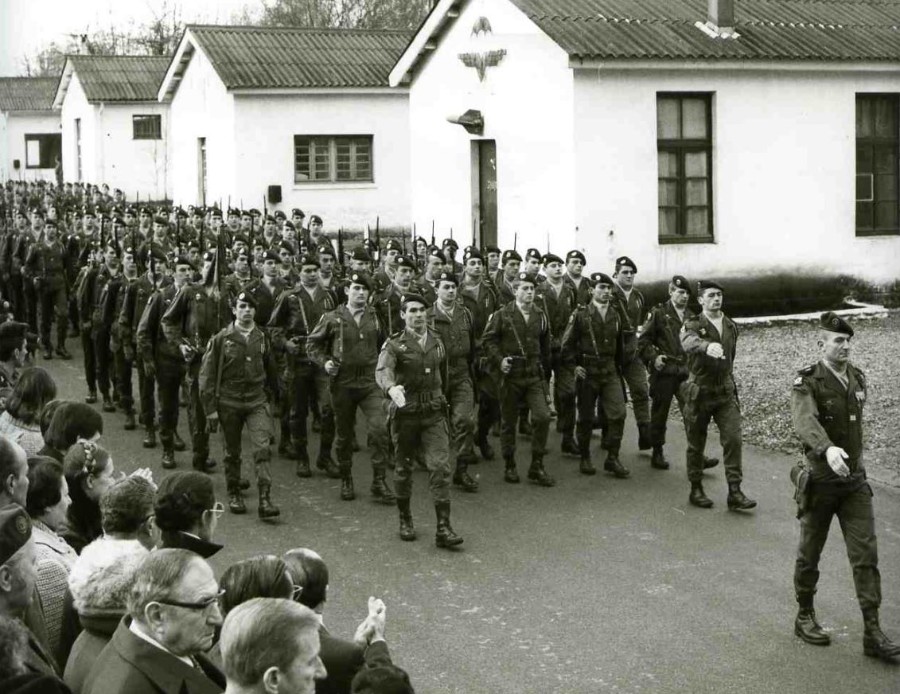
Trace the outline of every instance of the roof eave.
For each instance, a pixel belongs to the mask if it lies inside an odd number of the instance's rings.
[[[228,92],[237,96],[271,96],[310,95],[339,95],[351,94],[355,95],[372,94],[378,95],[393,94],[403,95],[408,93],[408,88],[404,86],[394,88],[387,85],[379,86],[346,86],[324,87],[232,87],[227,89]]]
[[[197,47],[197,43],[191,28],[187,27],[171,60],[157,93],[157,102],[168,102],[172,101]]]
[[[456,18],[466,0],[439,0],[422,24],[391,70],[389,77],[389,83],[391,87],[396,87],[409,82],[411,71],[419,61],[424,53],[430,50],[429,46],[434,36],[444,25],[448,21]]]
[[[733,59],[711,58],[612,58],[604,56],[584,56],[570,53],[569,66],[574,69],[611,70],[698,70],[756,72],[763,71],[805,72],[814,71],[849,72],[870,72],[891,73],[900,72],[900,60],[894,59],[876,60],[860,59],[830,60],[818,58],[804,59]]]
[[[53,110],[57,110],[61,109],[67,93],[70,82],[74,73],[74,65],[70,57],[67,57],[61,73],[52,105]]]

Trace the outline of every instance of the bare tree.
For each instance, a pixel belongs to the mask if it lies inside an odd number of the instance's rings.
[[[396,29],[416,28],[433,5],[433,0],[272,0],[265,3],[258,23],[264,26],[339,28]]]

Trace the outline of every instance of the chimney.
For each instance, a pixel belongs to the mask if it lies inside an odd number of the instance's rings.
[[[734,26],[734,0],[708,0],[708,24],[721,30],[726,29],[732,30]]]

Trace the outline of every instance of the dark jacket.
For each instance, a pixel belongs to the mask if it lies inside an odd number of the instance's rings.
[[[319,629],[320,643],[320,657],[327,672],[326,679],[316,681],[316,694],[349,694],[354,676],[365,667],[372,668],[392,664],[387,644],[383,641],[378,641],[363,649],[354,642],[332,636],[324,626]]]
[[[69,694],[71,690],[60,680],[54,676],[30,672],[29,673],[15,676],[7,679],[0,680],[0,692],[7,694]]]
[[[700,387],[701,392],[705,389],[712,393],[720,393],[737,392],[733,379],[733,370],[738,332],[736,324],[725,315],[723,319],[723,335],[720,335],[715,327],[703,313],[685,321],[681,335],[681,343],[688,356],[689,378]],[[705,353],[709,345],[714,342],[721,343],[725,359],[717,359],[709,356]]]
[[[185,549],[194,552],[206,560],[221,550],[225,546],[179,531],[162,531],[161,536],[161,542],[158,548],[166,548]]]
[[[409,330],[405,330],[390,337],[385,343],[379,356],[376,372],[376,382],[385,393],[396,384],[404,386],[407,403],[398,413],[405,415],[420,412],[430,412],[440,408],[444,402],[444,389],[446,385],[446,352],[442,343],[435,332],[428,329],[424,351],[416,336]]]
[[[132,619],[126,616],[119,624],[111,640],[103,650],[89,673],[82,691],[86,694],[218,694],[224,690],[225,680],[223,674],[201,655],[194,656],[203,671],[189,666],[178,658],[140,638],[128,630]]]
[[[74,694],[80,694],[93,665],[112,637],[125,614],[121,612],[109,612],[108,614],[91,616],[85,615],[80,616],[82,630],[74,642],[65,667],[64,680]]]
[[[349,309],[344,305],[324,315],[309,337],[308,344],[309,357],[323,368],[327,361],[331,360],[340,365],[339,374],[333,379],[335,385],[361,388],[374,387],[376,365],[380,348],[386,338],[376,312],[367,306],[358,326]]]
[[[638,348],[640,357],[651,375],[656,373],[687,378],[687,360],[680,338],[681,329],[683,324],[671,301],[665,301],[652,309],[638,339]],[[654,366],[655,359],[661,355],[668,357],[665,368],[661,372],[657,372]],[[696,316],[685,307],[684,316],[685,321]]]
[[[514,300],[492,315],[482,338],[482,346],[486,357],[492,362],[491,366],[499,370],[502,360],[507,357],[514,357],[513,369],[505,378],[537,377],[549,378],[550,370],[550,336],[547,318],[537,303],[533,305],[528,325]]]
[[[203,358],[199,376],[199,392],[205,411],[209,413],[217,412],[220,405],[231,407],[246,406],[251,407],[265,404],[271,395],[277,400],[278,389],[276,364],[269,337],[256,325],[247,337],[233,324],[219,332],[210,340]]]

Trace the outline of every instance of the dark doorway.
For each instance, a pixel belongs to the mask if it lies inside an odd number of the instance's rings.
[[[473,216],[478,232],[476,243],[482,247],[497,244],[498,230],[497,200],[498,196],[496,145],[496,140],[476,140],[472,144],[474,182],[473,189]]]

